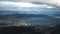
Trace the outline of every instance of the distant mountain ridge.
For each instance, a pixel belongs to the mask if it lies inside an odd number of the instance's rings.
[[[46,22],[47,20],[51,20],[49,22],[51,21],[51,22],[57,22],[56,18],[52,16],[44,15],[44,14],[7,14],[7,15],[0,15],[0,20],[12,20],[12,19],[20,19],[20,20],[23,19],[25,22],[32,22],[30,21],[30,18],[32,21],[36,21],[40,23],[41,20],[42,22],[45,21]],[[34,19],[35,19],[35,20]],[[46,20],[46,21],[45,20]]]
[[[11,17],[9,18],[13,18],[12,17],[21,19],[22,18],[27,18],[38,17],[43,17],[48,18],[52,18],[52,16],[50,16],[42,14],[7,14],[5,15],[0,15],[0,19]],[[53,16],[53,18],[54,18],[54,17]]]
[[[6,20],[6,21],[11,20],[12,21],[12,19],[15,24],[16,20],[18,21],[16,22],[23,23],[38,23],[42,24],[43,22],[43,24],[48,23],[55,23],[60,22],[60,19],[58,18],[53,17],[55,16],[51,16],[43,14],[24,14],[12,13],[13,14],[8,14],[0,15],[0,20]],[[20,20],[17,20],[18,19]],[[15,20],[15,21],[14,22],[14,20]],[[10,22],[11,21],[9,21],[9,22]],[[11,22],[11,23],[12,23],[13,22]]]

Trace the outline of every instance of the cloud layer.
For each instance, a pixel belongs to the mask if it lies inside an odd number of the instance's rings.
[[[24,2],[10,2],[4,1],[0,1],[0,10],[5,9],[3,10],[7,9],[5,10],[15,9],[15,10],[19,9],[17,10],[22,9],[28,9],[32,8],[30,9],[34,8],[35,10],[35,8],[40,9],[46,8],[50,9],[53,8],[57,8],[55,7],[44,4],[35,4]]]
[[[60,0],[0,0],[1,1],[9,1],[20,2],[35,2],[44,3],[52,5],[60,6]]]

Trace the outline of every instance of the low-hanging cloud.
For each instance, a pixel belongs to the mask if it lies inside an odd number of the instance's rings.
[[[60,0],[0,0],[1,1],[8,1],[19,2],[34,2],[45,3],[51,5],[53,5],[60,6]]]
[[[56,8],[52,6],[49,6],[45,4],[41,5],[43,4],[37,4],[39,5],[30,3],[24,2],[12,2],[8,1],[10,2],[6,1],[0,1],[0,9],[4,9],[8,10],[9,9],[17,9],[26,8],[24,9],[29,8],[40,8],[38,9],[43,8],[49,8],[47,9]]]
[[[18,2],[6,1],[0,1],[0,10],[11,10],[15,11],[15,9],[17,13],[18,12],[20,14],[41,14],[52,15],[58,13],[60,14],[60,11],[56,9],[57,10],[53,9],[57,7],[46,5],[48,4],[37,4],[25,2]],[[8,13],[3,12],[5,13],[0,13],[1,14],[9,14],[7,13],[12,14],[10,12],[12,11],[8,12]],[[52,9],[53,10],[48,10],[48,9]],[[45,11],[45,9],[46,9],[46,10]],[[18,10],[20,11],[17,11]]]

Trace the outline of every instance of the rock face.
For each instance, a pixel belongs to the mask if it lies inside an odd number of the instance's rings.
[[[0,27],[0,34],[60,34],[60,24],[56,24],[56,25],[52,27],[50,27],[47,25],[37,25],[31,26],[33,25],[27,26],[10,26],[2,27],[4,26]],[[51,24],[49,25],[51,26]]]
[[[14,26],[9,26],[11,27],[4,27],[0,28],[0,34],[40,34],[40,32],[39,32],[32,27],[22,26],[16,26],[18,27]]]

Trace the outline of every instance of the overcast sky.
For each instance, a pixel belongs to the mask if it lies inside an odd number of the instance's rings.
[[[38,2],[50,4],[60,6],[60,0],[0,0],[3,1],[11,1],[22,2]]]
[[[57,8],[55,6],[59,6],[60,8],[60,0],[0,0],[0,10],[3,9],[8,10],[12,9],[10,10],[15,9],[17,10],[18,8],[18,10],[22,8],[24,9],[25,8],[40,8],[38,9],[42,8],[46,8],[50,9],[53,8]],[[52,4],[53,6],[51,6]]]
[[[59,12],[60,10],[58,10],[57,9],[56,10],[52,8],[57,8],[56,6],[59,6],[60,7],[60,0],[0,0],[0,10],[14,10],[15,11],[15,10],[20,10],[20,13],[30,13],[33,14],[34,13],[34,14],[40,14],[42,12],[43,13],[44,10],[44,14],[46,14],[46,13],[49,14],[49,13],[51,14],[52,13],[52,14],[56,12],[58,12],[60,14],[60,12]],[[45,9],[51,9],[51,10],[45,10]],[[48,11],[45,13],[45,11]],[[52,11],[55,11],[55,12],[52,12]],[[50,12],[51,11],[51,13]],[[53,5],[53,6],[52,5]],[[49,11],[49,12],[48,12]]]

